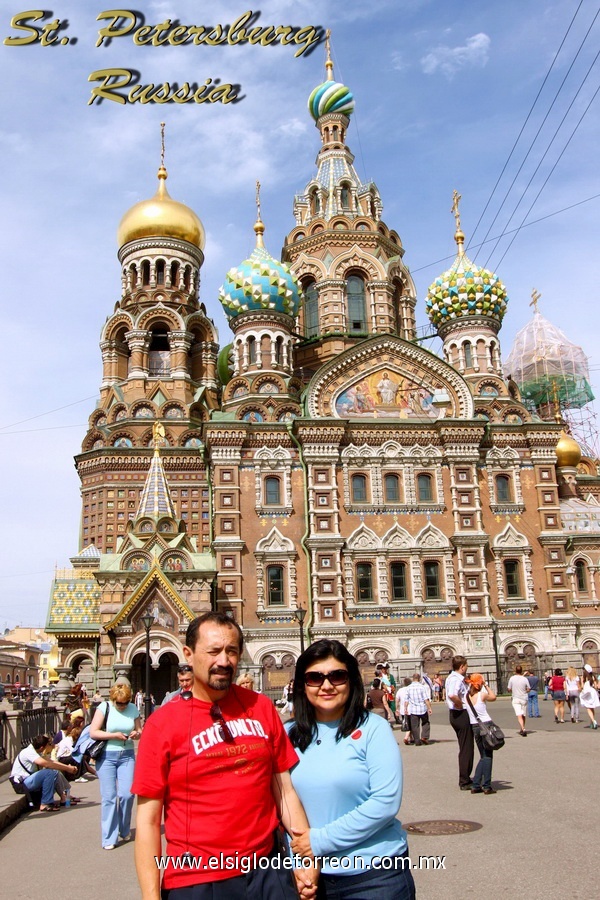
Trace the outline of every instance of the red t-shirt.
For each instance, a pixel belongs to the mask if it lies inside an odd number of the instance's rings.
[[[229,694],[218,704],[235,739],[233,743],[222,742],[219,726],[209,715],[211,704],[200,700],[176,698],[155,711],[144,727],[137,757],[132,792],[140,796],[164,800],[166,855],[178,857],[189,851],[194,858],[203,858],[198,868],[176,868],[170,863],[164,870],[163,887],[169,889],[181,886],[225,879],[243,874],[239,856],[267,856],[271,850],[278,819],[271,788],[272,775],[289,770],[298,760],[272,702],[264,696],[232,684]],[[209,868],[209,857],[219,858],[219,866]],[[229,859],[223,862],[220,853]]]
[[[565,680],[564,676],[559,676],[553,675],[550,681],[550,687],[551,691],[564,691],[564,686]]]

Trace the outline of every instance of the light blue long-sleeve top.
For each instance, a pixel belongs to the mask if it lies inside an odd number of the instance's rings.
[[[403,778],[400,751],[389,725],[383,718],[370,713],[367,720],[349,736],[336,743],[336,734],[339,723],[318,723],[316,737],[303,754],[297,749],[300,761],[291,771],[292,783],[305,809],[310,825],[310,841],[314,855],[322,857],[337,857],[340,861],[336,864],[322,863],[322,872],[334,875],[354,875],[366,870],[374,857],[398,856],[407,850],[407,835],[396,816],[401,805]],[[294,723],[287,723],[288,732]]]

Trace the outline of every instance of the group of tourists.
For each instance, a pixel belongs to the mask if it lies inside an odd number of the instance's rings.
[[[581,708],[586,710],[588,722],[586,728],[597,729],[596,711],[600,706],[600,699],[598,691],[598,683],[590,664],[586,662],[580,675],[574,667],[569,667],[564,675],[559,667],[552,672],[546,672],[544,678],[545,694],[550,693],[554,706],[554,721],[558,724],[565,724],[565,703],[572,724],[580,724]],[[512,695],[512,704],[520,726],[518,733],[523,737],[527,736],[526,723],[527,716],[537,718],[541,717],[537,698],[539,678],[528,671],[523,672],[522,666],[517,665],[514,673],[509,680],[507,688]]]

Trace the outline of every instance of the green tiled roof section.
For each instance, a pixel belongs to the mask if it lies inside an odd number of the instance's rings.
[[[48,631],[81,630],[87,631],[100,626],[100,614],[99,610],[101,593],[101,589],[90,572],[84,576],[79,572],[73,570],[73,576],[56,577],[52,583],[48,619],[46,627]]]

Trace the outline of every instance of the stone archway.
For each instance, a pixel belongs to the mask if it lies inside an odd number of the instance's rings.
[[[167,692],[177,689],[177,667],[180,661],[175,652],[169,651],[160,655],[158,666],[151,665],[150,672],[150,692],[153,696],[157,705],[161,704]],[[134,697],[138,690],[144,692],[145,686],[146,656],[145,651],[137,651],[132,660],[132,667],[130,673],[130,679]]]
[[[430,647],[424,648],[421,654],[422,667],[425,674],[432,679],[439,674],[448,675],[452,670],[452,659],[454,655],[454,650],[449,647],[442,647],[439,651],[439,657],[437,657],[434,649]]]
[[[582,646],[583,664],[587,664],[591,665],[594,673],[598,673],[600,666],[600,655],[597,643],[593,640],[586,640]]]

